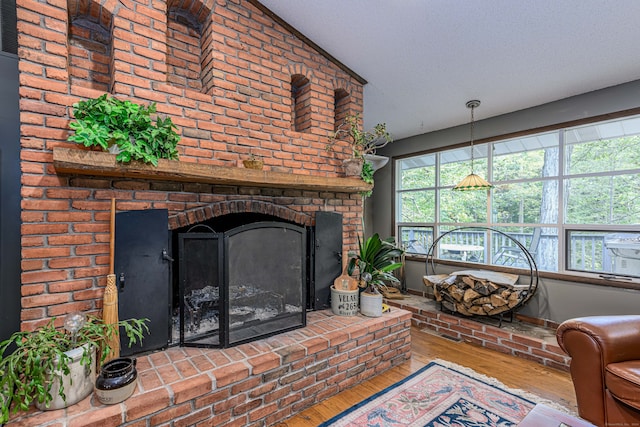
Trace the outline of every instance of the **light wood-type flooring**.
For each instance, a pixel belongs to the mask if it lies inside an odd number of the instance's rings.
[[[534,362],[462,342],[453,341],[424,331],[412,327],[412,357],[410,361],[381,374],[361,384],[323,401],[278,425],[278,427],[315,427],[346,409],[416,371],[435,359],[441,359],[470,368],[477,372],[497,379],[510,388],[521,389],[557,403],[577,413],[575,395],[569,373],[540,365]]]

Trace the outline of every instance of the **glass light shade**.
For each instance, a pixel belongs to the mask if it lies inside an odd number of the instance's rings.
[[[493,186],[487,181],[473,172],[467,176],[452,189],[458,191],[483,190],[489,190]]]

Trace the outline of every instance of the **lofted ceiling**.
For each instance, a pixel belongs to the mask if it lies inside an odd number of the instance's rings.
[[[479,120],[535,106],[579,94],[640,79],[640,0],[305,0],[261,0],[262,4],[319,46],[368,81],[364,93],[364,116],[366,129],[384,121],[396,140],[469,122],[469,110],[464,106],[469,99],[480,99],[481,103],[474,115]]]

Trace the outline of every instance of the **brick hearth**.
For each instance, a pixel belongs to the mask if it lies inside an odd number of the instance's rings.
[[[558,325],[529,318],[516,314],[512,321],[503,321],[501,326],[496,318],[483,317],[479,316],[469,317],[447,313],[440,310],[433,299],[415,295],[408,295],[404,300],[387,300],[388,304],[412,312],[412,325],[425,331],[435,333],[446,338],[463,341],[521,358],[531,360],[543,365],[566,371],[569,369],[570,358],[561,349],[558,345],[555,336],[555,331]]]
[[[21,418],[15,419],[6,426],[49,426],[66,427],[131,425],[140,426],[172,425],[179,426],[266,426],[273,425],[318,402],[408,360],[411,355],[411,312],[399,309],[394,309],[378,318],[334,316],[329,309],[308,313],[308,327],[227,349],[172,348],[137,358],[139,377],[138,387],[133,396],[119,404],[109,406],[101,405],[93,395],[66,409],[45,412],[35,411]]]

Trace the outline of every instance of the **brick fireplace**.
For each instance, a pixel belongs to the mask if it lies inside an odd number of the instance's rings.
[[[341,160],[349,156],[348,146],[338,144],[336,152],[325,149],[337,115],[362,111],[363,80],[272,15],[255,1],[127,2],[67,0],[50,2],[18,1],[21,132],[22,203],[22,329],[31,329],[53,317],[76,311],[99,311],[108,267],[110,198],[116,198],[118,212],[151,209],[168,209],[172,229],[238,209],[261,210],[312,227],[317,211],[339,212],[343,217],[344,252],[354,247],[362,213],[362,182],[342,175]],[[171,116],[181,135],[179,162],[161,162],[159,167],[116,164],[109,153],[89,152],[66,141],[73,102],[105,93],[147,104],[155,101],[159,114]],[[241,161],[251,154],[261,156],[266,166],[264,172],[242,169]]]
[[[370,188],[359,179],[343,177],[342,161],[351,154],[347,143],[336,143],[332,151],[325,150],[331,133],[345,113],[362,113],[363,85],[367,82],[254,0],[138,1],[17,0],[19,44],[21,159],[21,328],[29,331],[56,316],[59,326],[67,313],[78,311],[100,314],[109,261],[109,201],[115,197],[118,212],[167,209],[170,231],[235,212],[259,213],[310,228],[315,226],[317,211],[341,213],[343,253],[355,248],[363,211],[361,192]],[[179,161],[161,161],[158,166],[116,164],[112,154],[85,150],[67,141],[73,103],[105,94],[146,104],[156,103],[159,115],[171,117],[180,134]],[[394,339],[382,335],[398,332],[384,318],[379,326],[358,326],[358,337],[371,333],[385,347]],[[406,358],[409,352],[406,335],[398,335],[393,356],[376,354],[370,360],[394,360],[379,367],[388,367]],[[241,162],[251,154],[261,157],[266,167],[262,172],[244,169]],[[349,376],[346,386],[373,373],[363,362],[363,370]],[[181,350],[172,349],[156,358],[170,358]],[[322,382],[318,389],[330,388],[323,396],[339,390]],[[358,338],[365,347],[369,338],[346,337],[346,342]],[[408,324],[408,319],[394,317],[393,323]],[[334,358],[346,358],[336,346]],[[238,353],[230,355],[207,356],[234,359]],[[312,403],[308,399],[287,411]],[[215,375],[204,369],[203,378]]]

